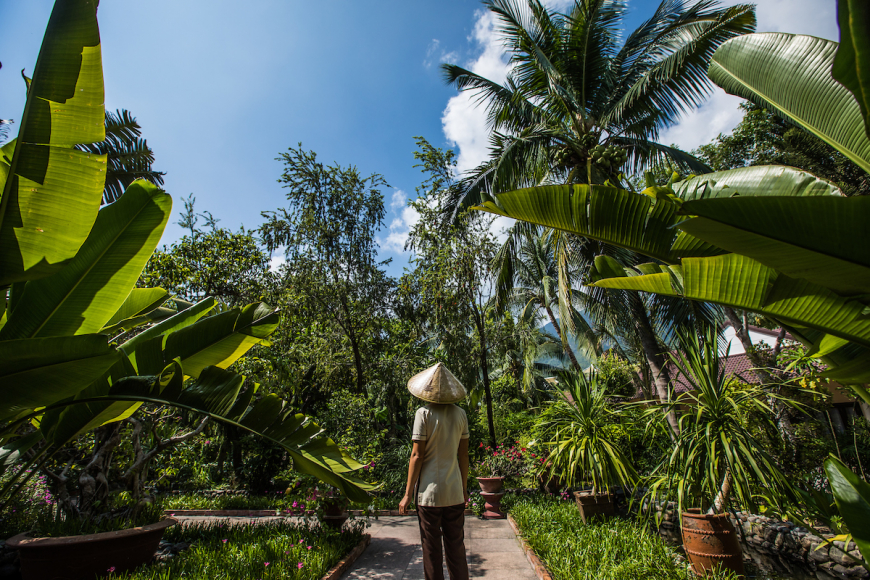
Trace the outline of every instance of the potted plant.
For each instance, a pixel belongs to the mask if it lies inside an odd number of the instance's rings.
[[[662,421],[668,412],[683,409],[672,450],[654,472],[650,480],[646,498],[651,502],[674,500],[680,513],[683,542],[688,558],[697,574],[704,574],[716,567],[723,567],[743,575],[742,550],[726,512],[728,504],[736,502],[744,509],[755,510],[759,491],[763,490],[769,501],[796,500],[796,491],[773,458],[768,454],[742,419],[748,411],[757,411],[756,416],[772,430],[776,430],[774,414],[768,404],[773,398],[790,405],[797,404],[760,386],[734,383],[726,376],[719,355],[717,329],[711,328],[700,338],[688,331],[679,332],[681,351],[671,357],[671,362],[692,388],[646,413],[653,424]]]
[[[508,477],[516,477],[524,472],[524,457],[523,450],[518,447],[509,447],[498,445],[494,448],[480,444],[484,450],[484,458],[478,464],[476,468],[478,482],[481,488],[481,496],[485,502],[483,517],[487,519],[501,519],[506,517],[501,511],[500,501],[504,494],[503,489],[504,480]]]
[[[326,491],[321,491],[316,487],[313,495],[316,500],[316,505],[315,512],[318,519],[321,523],[336,530],[341,529],[343,525],[349,517],[348,509],[349,503],[348,499],[337,489],[332,487],[327,487]]]
[[[541,474],[547,479],[558,478],[568,487],[591,483],[591,490],[575,491],[574,496],[584,522],[594,515],[612,515],[614,511],[610,487],[616,485],[633,486],[637,480],[637,474],[630,460],[617,445],[615,429],[621,414],[620,408],[608,404],[603,386],[599,384],[596,373],[592,372],[587,376],[581,373],[561,373],[560,378],[560,398],[545,407],[535,431],[536,441],[550,449]]]

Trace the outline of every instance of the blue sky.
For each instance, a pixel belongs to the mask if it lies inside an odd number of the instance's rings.
[[[297,0],[200,1],[184,0],[103,0],[99,10],[108,109],[127,108],[137,117],[157,158],[155,168],[167,172],[165,188],[175,199],[174,215],[162,239],[168,244],[184,234],[175,223],[182,198],[193,192],[199,211],[208,210],[221,220],[220,226],[254,228],[261,222],[260,211],[281,207],[286,199],[277,180],[283,167],[274,157],[300,141],[325,161],[357,165],[363,173],[380,172],[393,188],[384,191],[389,214],[381,237],[382,257],[395,259],[389,273],[399,275],[409,256],[400,249],[414,214],[404,208],[404,200],[413,195],[422,175],[413,167],[414,135],[423,135],[437,146],[457,148],[461,167],[474,166],[485,152],[486,130],[481,111],[442,82],[438,64],[447,59],[497,79],[506,72],[497,32],[477,0],[304,2]],[[53,2],[49,0],[0,1],[4,32],[0,37],[0,118],[19,119],[25,100],[19,70],[32,71]],[[798,32],[836,39],[834,0],[759,0],[759,30]],[[664,141],[694,148],[737,123],[736,99],[718,91],[707,104],[665,135]],[[627,25],[631,30],[653,11],[658,2],[631,0]],[[548,0],[549,5],[564,6],[567,0]]]

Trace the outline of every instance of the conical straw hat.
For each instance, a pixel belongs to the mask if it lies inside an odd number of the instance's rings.
[[[408,383],[408,389],[412,395],[430,403],[445,404],[455,403],[464,399],[467,395],[465,388],[459,381],[441,362],[419,373],[410,379]]]

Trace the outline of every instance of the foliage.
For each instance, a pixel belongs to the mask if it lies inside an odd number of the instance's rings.
[[[234,525],[218,522],[170,528],[165,535],[167,541],[192,543],[191,547],[166,562],[146,565],[129,574],[118,576],[111,574],[109,578],[123,578],[131,580],[155,580],[173,577],[204,577],[230,580],[262,580],[275,578],[299,580],[319,579],[362,539],[364,525],[361,521],[341,532],[284,521],[264,523],[245,523]]]
[[[390,304],[385,298],[391,294],[393,283],[381,268],[387,263],[377,261],[376,233],[383,224],[385,212],[381,188],[388,185],[378,173],[364,178],[356,168],[337,165],[325,165],[317,160],[316,153],[302,149],[301,142],[298,149],[291,148],[279,158],[286,165],[280,181],[287,190],[289,207],[262,213],[267,220],[260,228],[260,233],[270,252],[283,246],[287,260],[282,272],[308,309],[333,324],[349,343],[353,358],[357,391],[364,394],[369,368],[366,337],[378,335],[383,314]]]
[[[530,468],[525,448],[511,447],[498,445],[494,448],[481,444],[483,458],[478,464],[474,466],[474,470],[478,477],[517,477],[522,475]]]
[[[607,493],[611,486],[619,484],[632,487],[636,484],[638,476],[630,459],[619,446],[614,438],[613,424],[619,421],[620,409],[611,407],[607,402],[604,389],[592,371],[588,377],[582,373],[561,373],[560,378],[561,399],[545,406],[534,432],[537,441],[547,449],[546,474],[552,477],[559,477],[569,488],[579,484],[591,483],[593,492]]]
[[[636,393],[635,380],[637,371],[636,366],[613,351],[608,351],[596,360],[594,367],[598,382],[602,387],[606,395],[630,398],[634,397]]]
[[[829,457],[823,464],[830,483],[834,497],[840,512],[864,559],[864,567],[870,569],[870,486],[835,457]]]
[[[847,195],[865,195],[870,193],[870,182],[865,172],[837,150],[801,127],[794,126],[760,106],[750,103],[742,103],[743,118],[729,135],[719,135],[712,143],[700,146],[694,153],[714,170],[719,171],[748,166],[777,164],[799,168],[835,183]]]
[[[677,560],[675,551],[641,522],[616,518],[588,524],[584,524],[574,503],[541,497],[521,498],[509,511],[519,527],[524,538],[557,580],[621,580],[627,578],[645,578],[667,580],[689,580],[694,578],[687,563]],[[714,576],[723,579],[727,576]]]
[[[793,482],[784,474],[774,458],[764,451],[755,434],[740,419],[747,409],[754,410],[775,430],[773,414],[767,402],[771,397],[790,404],[784,397],[769,392],[759,385],[743,385],[739,390],[732,387],[720,362],[715,330],[700,338],[687,330],[680,333],[681,351],[670,359],[692,388],[667,401],[666,409],[680,404],[688,410],[680,419],[680,431],[670,453],[651,477],[647,494],[655,500],[666,498],[677,500],[679,513],[696,506],[709,513],[723,513],[732,499],[745,510],[757,510],[757,495],[763,491],[776,504],[793,501],[795,494]],[[661,409],[653,408],[646,413],[652,422],[661,417]]]
[[[71,517],[63,513],[44,510],[38,514],[28,533],[33,537],[52,537],[71,536],[124,530],[129,528],[142,526],[157,522],[163,519],[163,507],[155,502],[144,506],[139,509],[122,509],[119,514],[97,520],[86,518]]]
[[[106,173],[106,181],[102,199],[104,204],[115,202],[131,184],[138,179],[145,179],[158,186],[162,186],[164,173],[152,169],[155,158],[153,150],[147,145],[147,141],[141,138],[141,128],[136,119],[125,108],[114,112],[105,111],[105,140],[95,143],[77,145],[76,149],[95,155],[105,155],[107,164]]]
[[[291,412],[279,398],[270,395],[254,399],[256,384],[243,388],[244,378],[225,369],[274,331],[279,315],[260,303],[216,313],[213,298],[193,304],[177,301],[175,309],[159,310],[167,297],[165,290],[132,288],[165,228],[172,199],[148,181],[134,181],[117,201],[98,209],[105,180],[105,157],[73,150],[74,145],[104,140],[103,82],[95,1],[75,0],[55,4],[27,98],[19,138],[2,149],[3,198],[0,202],[0,250],[2,299],[0,371],[5,387],[0,413],[1,469],[16,465],[0,493],[5,503],[25,485],[27,468],[41,465],[51,454],[81,434],[100,427],[100,438],[82,486],[91,497],[83,503],[87,508],[103,500],[108,492],[105,473],[119,430],[117,422],[128,418],[144,401],[166,404],[200,413],[257,434],[284,446],[298,469],[313,471],[361,499],[367,494],[345,478],[360,466],[321,434],[321,430],[305,416]],[[109,345],[106,334],[115,332],[137,328],[137,335],[124,334]],[[62,105],[51,100],[69,94]]]
[[[685,169],[702,172],[708,168],[688,154],[656,142],[662,129],[675,122],[688,105],[702,103],[710,85],[704,71],[715,49],[725,40],[754,30],[755,19],[753,7],[742,5],[721,9],[713,2],[691,3],[662,2],[651,18],[626,36],[622,31],[626,10],[624,2],[589,0],[573,3],[566,15],[544,7],[538,0],[493,0],[485,4],[497,21],[513,66],[503,85],[452,64],[442,65],[446,80],[461,90],[471,91],[486,107],[491,128],[491,159],[479,166],[452,193],[451,203],[444,208],[452,218],[464,207],[486,201],[489,194],[546,183],[620,183],[620,161],[626,157],[635,172],[665,159]],[[593,153],[609,146],[614,163],[593,163]]]

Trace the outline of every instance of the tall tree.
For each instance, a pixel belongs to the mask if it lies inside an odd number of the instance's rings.
[[[385,213],[383,196],[379,188],[388,186],[381,175],[362,176],[356,167],[324,164],[317,160],[316,152],[304,150],[300,143],[298,148],[290,148],[277,159],[284,161],[284,172],[279,180],[287,190],[288,207],[262,213],[266,221],[259,229],[262,239],[271,252],[283,246],[287,261],[281,273],[311,312],[313,318],[329,318],[348,342],[353,356],[356,389],[361,394],[366,392],[366,374],[371,365],[364,352],[370,337],[378,335],[381,323],[388,314],[395,283],[382,269],[388,262],[378,261],[376,235],[382,226]]]

